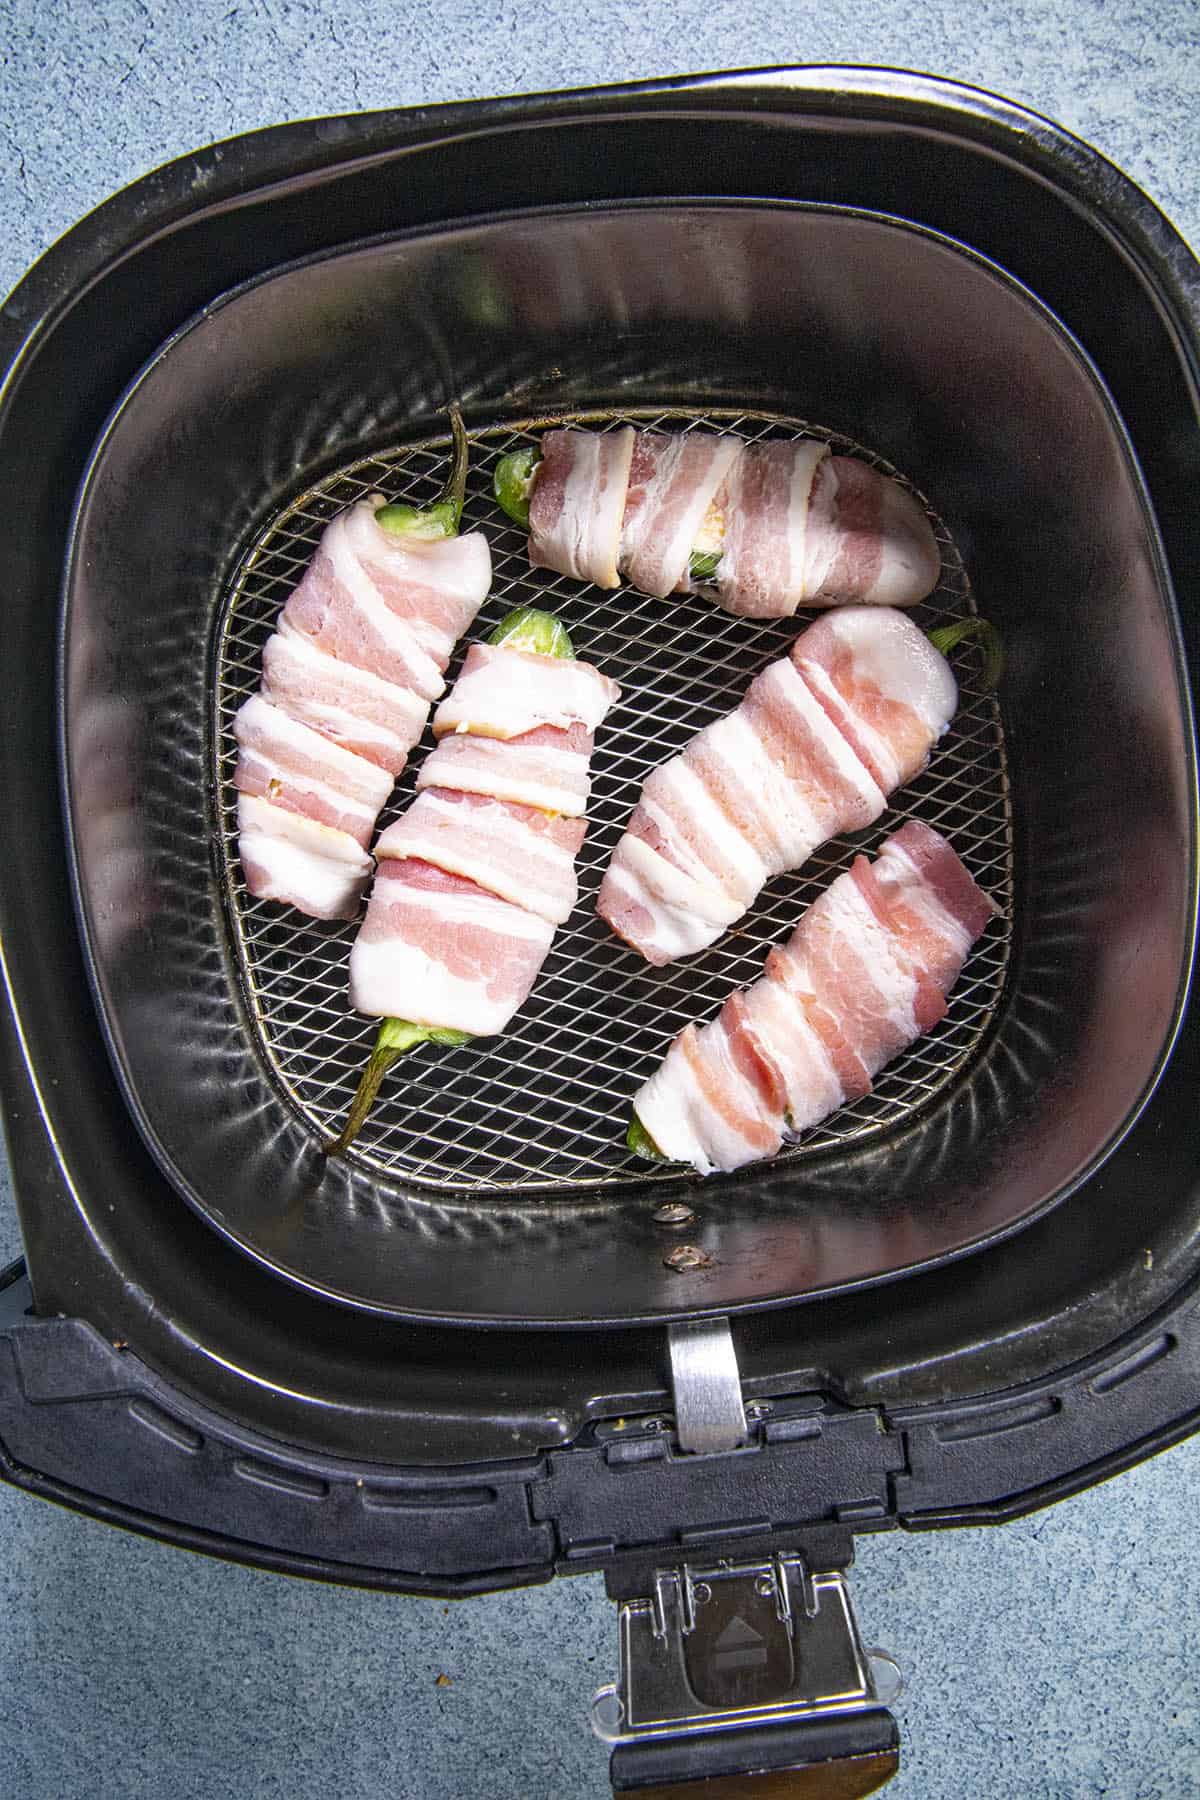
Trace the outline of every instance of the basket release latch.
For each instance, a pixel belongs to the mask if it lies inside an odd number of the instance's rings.
[[[886,1707],[901,1691],[899,1669],[888,1654],[863,1647],[843,1571],[809,1573],[800,1555],[785,1553],[746,1564],[682,1565],[657,1571],[650,1596],[623,1601],[619,1608],[619,1680],[596,1693],[591,1717],[596,1734],[614,1746],[613,1787],[641,1787],[653,1763],[667,1782],[682,1777],[684,1784],[734,1770],[836,1766],[845,1785],[851,1762],[866,1785],[831,1786],[830,1794],[870,1793],[898,1767],[898,1734]]]

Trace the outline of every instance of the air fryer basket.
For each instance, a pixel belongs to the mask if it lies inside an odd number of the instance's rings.
[[[525,1520],[526,1536],[481,1570],[479,1524],[450,1548],[432,1480],[356,1560],[393,1585],[494,1585],[750,1515],[779,1531],[838,1516],[915,1525],[1006,1514],[1090,1480],[1189,1428],[1198,1408],[1195,1096],[1200,1028],[1189,1006],[1161,1079],[1126,1137],[1073,1192],[1069,1180],[1126,1116],[1163,1050],[1183,968],[1193,872],[1184,710],[1175,629],[1193,674],[1200,655],[1200,434],[1196,406],[1200,288],[1193,258],[1146,198],[1086,147],[1008,103],[919,77],[877,71],[791,70],[307,123],[202,152],[137,184],[67,236],[0,309],[0,429],[8,682],[0,694],[0,803],[12,854],[0,864],[5,1112],[35,1310],[0,1333],[23,1341],[20,1381],[5,1367],[2,1473],[151,1528],[297,1568],[320,1551],[341,1567],[360,1462],[492,1466],[493,1513]],[[438,435],[438,407],[461,391],[475,427],[595,405],[739,406],[809,418],[889,459],[932,500],[1012,649],[1003,707],[1016,827],[1013,976],[979,1072],[1027,1001],[1015,1105],[994,1132],[1003,1090],[973,1072],[935,1113],[860,1149],[857,1214],[896,1243],[889,1193],[912,1155],[929,1159],[944,1214],[954,1211],[943,1182],[1015,1195],[1024,1169],[1064,1196],[1012,1235],[866,1295],[850,1290],[733,1321],[745,1392],[759,1401],[819,1394],[824,1410],[768,1495],[765,1457],[726,1457],[720,1476],[666,1462],[611,1470],[588,1421],[661,1417],[671,1404],[663,1330],[494,1330],[482,1355],[477,1332],[336,1308],[254,1264],[193,1213],[135,1128],[88,993],[55,778],[55,629],[73,505],[98,436],[138,371],[155,362],[158,460],[129,459],[112,493],[132,534],[85,513],[97,552],[124,559],[129,595],[152,636],[143,586],[165,593],[173,664],[128,641],[122,682],[112,640],[95,639],[85,686],[119,695],[113,728],[137,713],[131,799],[205,783],[209,629],[243,552],[297,495],[358,456]],[[816,361],[804,329],[761,331],[726,286],[727,329],[696,318],[540,336],[478,307],[460,248],[552,208],[628,211],[632,202],[676,217],[694,266],[731,227],[843,232],[863,212],[862,236],[917,241],[955,274],[928,292],[849,255],[807,267],[839,353]],[[557,1230],[568,1247],[541,1302],[565,1318],[636,1312],[627,1279],[655,1289],[652,1309],[702,1310],[807,1280],[786,1247],[799,1213],[769,1190],[786,1172],[724,1194],[718,1266],[700,1279],[655,1272],[676,1239],[651,1220],[651,1196],[551,1206],[533,1256]],[[221,1030],[212,996],[230,988],[230,940],[213,932],[221,846],[170,915],[204,941],[182,998],[192,1052],[169,1104],[217,1114],[225,1171],[252,1189],[263,1164],[245,1162],[247,1033]],[[163,348],[219,296],[316,256],[331,302],[278,312],[267,364],[253,350],[218,412],[194,413],[203,392],[170,372]],[[480,1293],[492,1319],[532,1288],[519,1229],[488,1201],[477,1217],[505,1231],[467,1244],[455,1317]],[[467,279],[423,316],[366,306],[353,271],[445,256]],[[257,1435],[256,1455],[326,1469],[328,1506],[229,1481],[218,1447]],[[430,1241],[384,1221],[357,1173],[337,1218],[433,1268],[462,1214],[429,1208]],[[127,1405],[135,1391],[190,1419],[206,1445],[189,1462]],[[132,668],[178,722],[168,764],[152,769]],[[941,320],[931,387],[916,383],[925,315]],[[982,316],[951,302],[966,282],[1004,302]],[[768,247],[761,285],[773,307],[791,304]],[[172,1024],[151,1004],[141,1056]],[[295,378],[271,390],[261,372],[290,358]],[[1104,1014],[1132,991],[1142,1019]],[[282,1105],[273,1082],[252,1069],[267,1107]],[[147,466],[156,513],[134,503]],[[1082,611],[1082,589],[1117,603]]]
[[[1153,1080],[1176,1022],[1190,946],[1189,727],[1169,590],[1137,470],[1103,386],[1070,336],[1028,294],[965,250],[914,226],[841,209],[752,204],[618,208],[498,220],[378,242],[273,275],[213,307],[162,351],[114,415],[84,489],[62,623],[67,814],[101,1011],[132,1109],[164,1169],[187,1197],[249,1252],[318,1291],[408,1316],[523,1321],[627,1320],[775,1301],[907,1271],[1012,1229],[1067,1192],[1122,1134]],[[254,648],[229,647],[245,623],[247,539],[255,569],[280,534],[280,488],[310,525],[350,478],[312,490],[322,473],[374,448],[368,481],[402,493],[404,461],[388,456],[449,393],[461,398],[480,444],[468,519],[494,539],[500,577],[485,623],[548,584],[513,585],[522,559],[485,492],[493,419],[551,380],[569,406],[685,408],[688,420],[732,402],[749,432],[819,423],[894,464],[924,492],[948,529],[946,578],[928,617],[968,605],[955,545],[1010,650],[1002,704],[1009,770],[992,708],[969,688],[946,745],[865,842],[874,844],[908,811],[942,825],[1012,916],[985,938],[942,1029],[884,1078],[876,1108],[768,1165],[704,1183],[644,1175],[620,1144],[627,1100],[687,1017],[710,1014],[858,846],[841,840],[809,870],[775,883],[750,923],[704,957],[658,975],[642,969],[590,915],[599,875],[648,767],[739,696],[749,675],[790,641],[795,626],[749,628],[697,602],[673,609],[558,582],[552,593],[585,652],[619,678],[626,695],[599,746],[582,912],[562,931],[524,1021],[499,1043],[412,1058],[361,1153],[331,1162],[320,1144],[370,1043],[339,995],[351,933],[245,919],[229,857],[228,770],[230,712],[257,677]],[[666,1267],[648,1201],[688,1191],[712,1268],[688,1277]],[[297,1045],[318,1066],[305,1113],[277,1058]],[[266,959],[234,955],[265,930]],[[285,534],[284,569],[300,563]]]

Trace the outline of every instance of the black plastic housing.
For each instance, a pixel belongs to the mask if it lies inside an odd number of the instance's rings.
[[[1069,1170],[1098,1142],[1089,1111],[1110,1081],[1136,1097],[1163,1047],[1187,959],[1194,894],[1194,802],[1180,670],[1200,667],[1200,428],[1196,407],[1200,290],[1195,262],[1152,205],[1104,161],[1053,127],[990,97],[898,74],[830,70],[770,72],[304,124],[235,141],[146,178],[67,235],[0,311],[0,473],[13,500],[0,526],[7,581],[7,660],[16,677],[0,694],[0,795],[7,839],[23,848],[0,867],[0,908],[10,1003],[3,1020],[6,1119],[37,1316],[4,1323],[5,1475],[222,1554],[353,1580],[338,1506],[295,1496],[282,1507],[329,1524],[303,1528],[232,1499],[260,1492],[129,1413],[138,1393],[229,1457],[277,1458],[341,1494],[334,1471],[441,1469],[450,1488],[496,1490],[472,1531],[427,1493],[432,1525],[399,1508],[374,1580],[414,1589],[499,1585],[693,1540],[801,1541],[811,1525],[920,1526],[1001,1517],[1082,1486],[1191,1429],[1200,1399],[1195,1317],[1198,1162],[1194,1123],[1200,1028],[1192,1005],[1159,1085],[1131,1133],[1083,1186],[1006,1242],[883,1288],[740,1317],[734,1333],[749,1396],[773,1405],[751,1450],[720,1460],[675,1458],[660,1431],[638,1427],[611,1452],[604,1421],[665,1419],[670,1405],[662,1328],[478,1331],[360,1317],[287,1286],[222,1242],[183,1202],[145,1149],[121,1096],[89,996],[63,849],[53,741],[55,624],[73,500],[95,440],[129,382],[170,336],[220,293],[286,263],[383,234],[522,208],[681,198],[787,201],[881,212],[955,238],[1023,284],[1081,345],[1113,400],[1102,442],[1117,488],[1058,438],[1040,437],[1006,463],[1053,539],[1058,493],[1097,478],[1094,553],[1076,528],[1057,540],[1059,587],[1047,594],[1011,530],[1013,492],[973,489],[970,468],[936,464],[939,417],[931,400],[915,477],[943,482],[942,506],[997,599],[1034,596],[1038,628],[1014,663],[1012,695],[1037,711],[1018,822],[1024,841],[1054,842],[1063,860],[1045,864],[1061,936],[1023,945],[1024,968],[1064,1003],[1048,1049],[1030,1029],[1031,1111],[1008,1121]],[[260,507],[316,464],[395,425],[370,397],[288,424],[252,502],[231,502],[231,550]],[[1161,908],[1166,929],[1146,944],[1145,1029],[1091,1015],[1091,997],[1120,996],[1096,971],[1138,950],[1128,926]],[[1130,601],[1095,644],[1071,604],[1070,555],[1093,556],[1086,573]],[[1082,809],[1070,719],[1116,702],[1107,744],[1092,736],[1107,788]],[[563,405],[564,391],[540,364],[508,389],[514,411]],[[520,1546],[495,1563],[508,1477],[530,1496]],[[671,1304],[695,1312],[755,1297],[696,1286]],[[980,408],[967,319],[956,405]],[[50,1390],[31,1390],[17,1343],[44,1345]],[[898,415],[880,446],[904,460],[905,421]],[[1026,912],[1036,917],[1041,870],[1026,862]],[[93,1391],[88,1430],[69,1408]],[[1009,397],[992,389],[986,402],[1007,420]],[[1040,1106],[1061,1076],[1060,1109]]]

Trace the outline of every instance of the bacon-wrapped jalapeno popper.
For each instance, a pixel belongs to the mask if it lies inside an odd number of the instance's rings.
[[[886,840],[875,863],[861,856],[810,907],[786,944],[769,952],[764,975],[748,989],[733,994],[710,1024],[687,1026],[635,1098],[628,1147],[641,1156],[689,1163],[703,1174],[774,1155],[785,1140],[816,1124],[843,1103],[869,1093],[877,1071],[943,1018],[947,996],[974,944],[998,909],[975,882],[947,841],[925,824],[912,820]]]
[[[929,521],[917,501],[898,484],[858,459],[833,455],[825,443],[810,439],[749,442],[705,432],[669,433],[622,427],[610,432],[555,429],[499,461],[494,479],[495,498],[512,519],[528,526],[530,563],[611,589],[625,579],[640,592],[664,598],[674,592],[699,592],[733,614],[785,618],[800,609],[854,603],[906,606],[921,601],[938,582],[941,560]]]
[[[491,587],[491,557],[483,534],[458,535],[465,486],[468,442],[456,407],[452,409],[455,453],[445,492],[432,508],[364,499],[337,516],[325,530],[309,567],[285,605],[277,630],[264,646],[262,690],[245,703],[236,717],[239,850],[248,887],[257,897],[284,901],[317,918],[353,918],[372,865],[367,850],[378,814],[422,731],[432,702],[444,692],[443,674],[456,643],[473,620]]]
[[[755,678],[738,708],[704,728],[682,752],[652,772],[602,881],[597,909],[614,931],[656,967],[712,944],[745,912],[768,879],[799,866],[828,838],[869,825],[884,811],[887,795],[917,774],[957,709],[957,686],[946,660],[909,618],[891,608],[845,608],[828,614],[796,639],[789,655],[770,664]]]
[[[438,744],[419,771],[416,798],[406,813],[384,831],[374,849],[379,864],[367,912],[350,957],[350,995],[355,1008],[384,1022],[336,1150],[343,1150],[358,1132],[388,1069],[402,1051],[421,1041],[452,1042],[502,1033],[532,988],[559,924],[569,916],[578,895],[573,862],[585,835],[590,782],[588,767],[595,731],[619,696],[617,685],[593,666],[576,660],[569,635],[553,615],[525,607],[507,618],[486,645],[472,645],[454,688],[433,717]]]

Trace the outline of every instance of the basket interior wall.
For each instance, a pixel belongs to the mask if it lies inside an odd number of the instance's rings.
[[[901,1270],[1010,1226],[1055,1194],[1123,1123],[1151,1075],[1170,1025],[1187,945],[1188,772],[1171,633],[1148,520],[1116,424],[1092,375],[1040,310],[971,259],[911,229],[816,210],[682,207],[496,224],[356,252],[282,274],[213,310],[152,367],[117,418],[85,496],[74,560],[66,641],[68,770],[82,893],[106,1024],[138,1119],[175,1184],[260,1255],[330,1291],[397,1310],[471,1317],[642,1318],[688,1306],[780,1298]],[[586,1178],[568,1200],[426,1196],[392,1172],[330,1167],[256,1048],[226,912],[210,707],[220,609],[243,554],[277,510],[358,453],[430,435],[432,413],[456,392],[474,421],[591,406],[768,407],[845,433],[908,474],[945,519],[971,574],[980,608],[1005,630],[1010,660],[1004,703],[1016,838],[1013,958],[997,1023],[968,1068],[906,1127],[827,1147],[804,1165],[749,1172],[703,1201],[720,1260],[702,1295],[663,1269],[638,1183],[609,1194]],[[380,1264],[393,1270],[387,1294],[369,1289]]]

